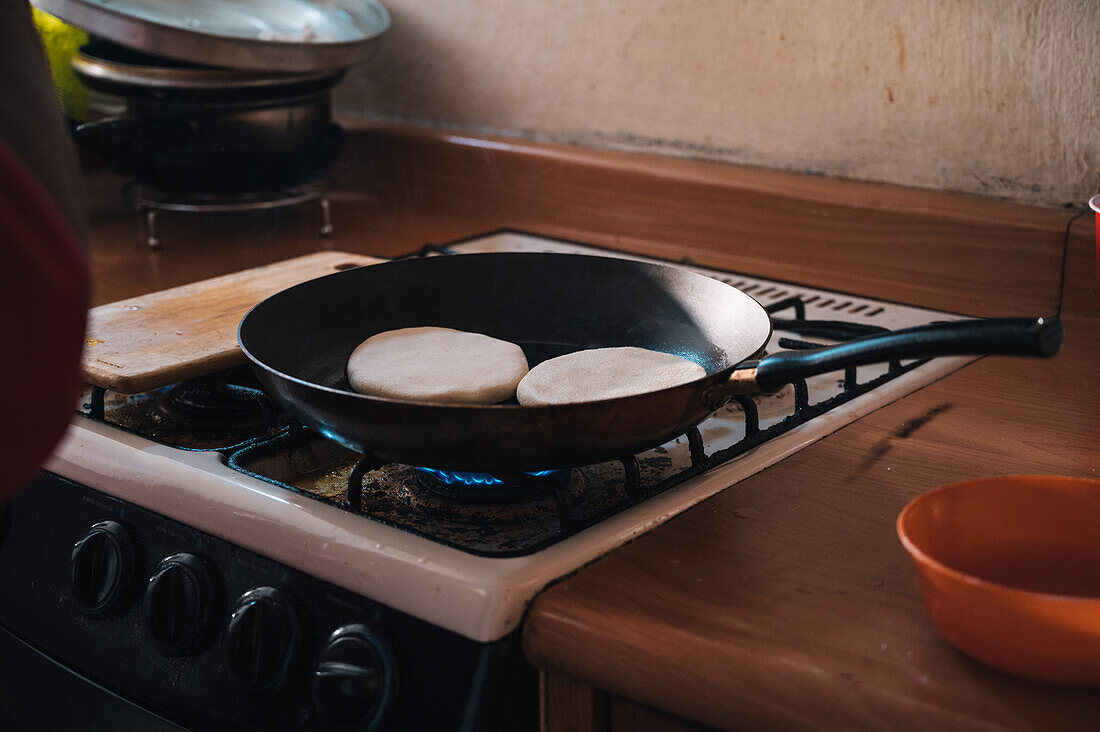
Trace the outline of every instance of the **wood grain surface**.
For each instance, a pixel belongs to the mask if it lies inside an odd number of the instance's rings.
[[[621,696],[723,729],[1100,729],[1100,690],[1031,682],[1003,674],[960,654],[937,633],[925,611],[914,568],[897,539],[894,522],[905,502],[940,485],[997,474],[1055,474],[1098,477],[1100,436],[1100,329],[1091,238],[1079,226],[1071,240],[1063,312],[1067,335],[1064,350],[1049,362],[987,358],[870,415],[718,495],[545,591],[536,601],[525,625],[526,650],[536,662]]]
[[[464,217],[673,260],[689,255],[701,265],[979,316],[1052,313],[1057,308],[1065,226],[1073,212],[1028,206],[978,197],[794,174],[683,159],[625,153],[393,125],[367,126],[347,119],[354,140],[337,173],[342,181],[393,207],[415,206],[446,218]]]
[[[610,720],[610,711],[608,694],[587,684],[575,681],[568,675],[552,670],[540,671],[541,726],[543,729],[566,730],[573,732],[608,732]]]
[[[82,363],[82,376],[87,383],[125,394],[135,394],[230,367],[245,362],[237,341],[237,326],[248,310],[265,298],[295,284],[343,269],[374,263],[382,260],[343,252],[321,252],[99,306],[90,311]]]
[[[635,732],[702,732],[706,727],[633,702],[623,697],[614,695],[575,680],[563,673],[550,669],[539,672],[542,692],[541,727],[545,730],[567,730],[571,732],[609,732],[616,730]]]

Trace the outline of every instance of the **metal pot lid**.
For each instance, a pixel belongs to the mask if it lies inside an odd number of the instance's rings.
[[[157,55],[200,64],[267,71],[308,72],[346,67],[364,61],[374,38],[389,28],[389,12],[376,0],[327,0],[318,3],[307,0],[30,0],[34,6],[80,28],[126,46]]]
[[[301,73],[271,72],[198,65],[159,56],[150,56],[138,51],[106,41],[99,40],[81,47],[72,59],[71,64],[75,73],[89,87],[102,92],[126,97],[179,90],[224,92],[230,90],[292,90],[299,94],[303,85],[324,90],[338,82],[345,72],[343,68]]]

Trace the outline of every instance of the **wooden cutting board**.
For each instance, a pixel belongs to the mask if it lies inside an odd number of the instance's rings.
[[[82,363],[82,375],[85,382],[124,394],[134,394],[238,365],[246,361],[237,343],[237,328],[240,321],[253,306],[270,295],[296,284],[337,271],[384,261],[361,255],[330,251],[316,253],[131,299],[104,305],[90,310]]]

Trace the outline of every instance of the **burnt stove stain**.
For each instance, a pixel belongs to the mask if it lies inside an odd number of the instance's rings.
[[[416,468],[402,465],[388,465],[368,474],[364,482],[363,501],[364,512],[376,519],[400,527],[415,527],[420,532],[447,543],[479,552],[493,554],[520,551],[535,544],[553,539],[562,532],[557,504],[553,496],[548,494],[510,503],[479,503],[454,498],[424,489],[416,474]],[[587,480],[575,473],[563,489],[571,502],[582,514],[592,512],[592,495],[586,495]]]
[[[82,394],[83,414],[169,446],[190,450],[226,450],[253,439],[272,435],[279,425],[277,409],[260,390],[260,384],[246,367],[240,367],[134,395],[128,395],[108,390],[101,391],[101,412],[94,407],[96,389],[88,389]]]
[[[910,437],[936,417],[948,411],[955,406],[951,403],[945,403],[931,409],[923,415],[906,421],[892,434],[879,441],[857,471],[851,476],[855,477],[865,472],[888,454],[898,442]]]
[[[110,393],[106,399],[104,421],[132,433],[144,436],[170,446],[191,450],[219,450],[267,434],[268,430],[263,420],[244,420],[220,424],[180,418],[172,411],[158,408],[164,392],[154,392],[132,396]]]

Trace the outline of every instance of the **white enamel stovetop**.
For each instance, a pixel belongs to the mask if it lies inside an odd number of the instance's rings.
[[[182,522],[317,577],[477,641],[497,640],[516,628],[528,603],[548,583],[586,564],[722,490],[736,490],[736,483],[877,409],[967,364],[972,358],[944,358],[931,361],[738,457],[546,548],[525,556],[501,558],[473,555],[286,490],[227,467],[220,453],[186,451],[162,445],[78,414],[47,466],[48,470]],[[807,301],[807,318],[853,320],[896,329],[959,316],[698,268],[692,269],[733,282],[766,305],[797,294]],[[621,256],[600,250],[514,233],[500,233],[456,246],[460,252],[515,251],[570,251]],[[728,406],[699,427],[709,454],[735,442],[745,433],[741,409]],[[783,394],[759,403],[762,429],[785,417],[791,406]],[[837,373],[808,379],[811,405],[840,391]],[[883,372],[884,367],[860,367],[859,380],[864,382]],[[684,438],[665,446],[670,454],[687,451]],[[777,350],[775,335],[768,351]]]

